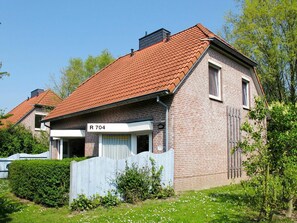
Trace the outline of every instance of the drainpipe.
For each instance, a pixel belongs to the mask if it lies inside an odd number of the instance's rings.
[[[169,151],[168,150],[168,137],[169,139],[168,134],[169,134],[168,127],[168,121],[169,117],[168,116],[169,112],[169,108],[168,107],[164,102],[160,101],[160,99],[158,95],[157,98],[157,103],[161,104],[164,108],[165,106],[166,111],[165,126],[166,129],[164,130],[166,131],[165,134],[165,152]]]

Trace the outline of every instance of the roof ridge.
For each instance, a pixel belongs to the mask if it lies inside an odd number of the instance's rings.
[[[45,91],[38,95],[37,97],[41,95],[42,94],[44,95],[34,104],[39,104],[42,99],[49,93],[49,89]]]
[[[205,27],[200,23],[199,23],[195,26],[198,28],[207,36],[210,38],[215,37],[217,36],[211,31]]]

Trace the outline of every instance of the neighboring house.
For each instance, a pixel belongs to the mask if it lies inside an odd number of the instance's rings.
[[[240,151],[233,153],[232,149],[240,137],[240,123],[254,104],[254,96],[263,95],[262,89],[254,69],[256,63],[238,52],[230,45],[200,24],[199,24],[171,36],[169,31],[162,29],[156,31],[139,39],[139,49],[119,58],[104,69],[94,75],[82,84],[66,99],[53,110],[44,120],[51,123],[51,152],[52,158],[57,159],[74,156],[101,156],[119,159],[145,151],[161,153],[173,148],[175,153],[174,186],[176,190],[198,189],[228,184],[234,179],[242,176],[241,163],[242,159]]]
[[[45,127],[50,123],[42,123],[41,121],[50,111],[63,100],[51,90],[37,89],[31,92],[31,97],[27,99],[7,113],[12,115],[10,117],[2,121],[5,127],[9,124],[17,125],[18,124],[23,124],[27,128],[31,130],[33,134],[38,134],[42,131],[48,131],[49,133],[49,128]]]

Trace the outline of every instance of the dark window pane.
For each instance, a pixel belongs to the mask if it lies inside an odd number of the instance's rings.
[[[209,94],[215,96],[219,97],[219,78],[218,71],[219,73],[218,69],[214,68],[210,66],[209,67]]]
[[[244,106],[248,106],[248,83],[244,81],[242,81],[242,102]]]
[[[42,115],[35,115],[35,128],[41,128],[41,121],[43,117]]]
[[[137,138],[137,154],[145,151],[149,151],[149,135],[138,135]]]

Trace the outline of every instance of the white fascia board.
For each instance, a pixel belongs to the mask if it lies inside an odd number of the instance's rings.
[[[85,130],[51,130],[50,132],[50,136],[53,137],[61,138],[66,137],[85,137]]]
[[[111,133],[126,133],[135,132],[148,131],[152,131],[153,129],[153,125],[151,121],[142,121],[144,122],[125,123],[88,123],[87,126],[87,132],[92,132]]]

